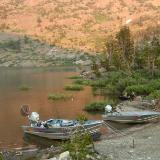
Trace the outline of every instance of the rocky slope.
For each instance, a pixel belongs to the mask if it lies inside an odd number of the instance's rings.
[[[136,37],[141,36],[142,32],[148,27],[156,26],[160,24],[160,1],[158,0],[102,0],[3,0],[0,4],[0,31],[7,31],[19,33],[24,33],[48,42],[54,44],[64,47],[69,48],[76,48],[81,49],[87,51],[102,51],[106,37],[107,35],[114,34],[117,29],[122,25],[126,24],[126,23],[130,25],[133,32],[136,33]]]
[[[34,39],[29,38],[25,36],[21,36],[13,34],[0,33],[0,66],[9,67],[45,67],[59,65],[73,65],[79,64],[86,65],[92,62],[88,59],[90,59],[88,54],[84,52],[72,50],[70,49],[64,49],[45,43],[42,41]]]

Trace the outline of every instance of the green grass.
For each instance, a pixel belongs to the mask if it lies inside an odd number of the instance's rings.
[[[27,91],[31,89],[31,87],[26,85],[22,85],[18,88],[22,91]]]
[[[137,96],[138,95],[148,95],[155,91],[160,89],[160,79],[154,79],[156,80],[152,80],[148,81],[148,83],[133,85],[126,87],[125,92],[129,93],[130,94],[131,92],[135,92]]]
[[[93,93],[97,95],[114,95],[118,97],[120,95],[125,93],[126,92],[130,95],[133,91],[136,95],[140,95],[147,96],[154,92],[156,90],[160,90],[160,80],[158,76],[152,78],[145,73],[144,71],[139,70],[137,71],[136,71],[130,75],[126,74],[125,72],[119,71],[111,71],[107,73],[107,76],[102,78],[102,77],[96,80],[90,82],[90,86],[91,85],[93,89]]]
[[[104,88],[107,84],[107,80],[105,79],[102,80],[101,78],[100,80],[92,81],[91,84],[92,87]]]
[[[48,99],[51,100],[66,100],[71,98],[73,96],[71,95],[70,95],[62,93],[52,93],[48,95]]]
[[[76,84],[73,84],[65,86],[65,90],[78,91],[85,89],[83,87],[83,85]]]
[[[74,84],[85,85],[90,85],[91,81],[86,79],[76,79],[74,82]]]
[[[0,154],[0,160],[4,160],[4,159],[1,153]]]
[[[105,107],[107,104],[112,105],[114,105],[116,103],[112,101],[100,101],[98,102],[94,102],[85,106],[84,109],[85,111],[90,112],[104,112],[105,111]]]
[[[160,90],[156,90],[152,92],[145,98],[150,99],[160,99]]]

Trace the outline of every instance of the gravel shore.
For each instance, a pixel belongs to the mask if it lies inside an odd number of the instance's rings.
[[[125,134],[125,131],[124,134],[126,135],[115,136],[111,138],[106,139],[96,143],[95,146],[95,148],[98,152],[108,158],[106,159],[109,160],[160,160],[160,123],[153,123],[155,124],[151,124],[144,126],[143,126],[136,130],[136,132],[128,133]]]

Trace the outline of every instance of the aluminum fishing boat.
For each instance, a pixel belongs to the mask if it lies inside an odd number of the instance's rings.
[[[140,111],[136,112],[120,112],[106,113],[103,117],[105,121],[112,121],[122,123],[146,123],[158,121],[160,118],[160,112],[146,111]]]
[[[39,114],[35,112],[33,112],[28,116],[30,123],[30,125],[28,126],[22,126],[22,128],[24,132],[25,133],[42,137],[50,139],[56,139],[65,140],[69,139],[75,134],[80,133],[84,134],[85,132],[90,134],[92,135],[94,139],[99,138],[101,134],[100,133],[100,127],[102,126],[103,122],[104,121],[93,120],[89,120],[81,122],[82,121],[74,120],[56,119],[50,119],[46,121],[40,121],[39,118]]]
[[[148,111],[134,111],[122,112],[124,111],[118,112],[114,112],[112,111],[112,107],[109,105],[108,104],[105,108],[105,115],[102,115],[102,116],[104,119],[104,121],[110,121],[122,123],[146,123],[158,121],[160,118],[160,112]]]

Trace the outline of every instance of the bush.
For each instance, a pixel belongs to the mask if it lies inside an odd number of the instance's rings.
[[[88,85],[92,82],[90,80],[82,79],[78,79],[74,81],[75,84],[84,85]]]
[[[152,92],[147,96],[147,99],[160,99],[160,90],[156,90]]]
[[[77,120],[81,122],[87,121],[88,119],[85,115],[81,114],[77,116],[76,120]]]
[[[148,95],[155,90],[159,90],[160,88],[160,81],[158,78],[157,80],[153,80],[145,84],[142,84],[138,85],[140,84],[136,85],[129,86],[125,89],[125,93],[126,92],[130,94],[132,92],[134,92],[138,95]]]
[[[4,160],[3,156],[0,152],[0,160]]]
[[[18,88],[23,91],[27,91],[32,88],[26,85],[23,85]]]
[[[103,92],[104,95],[117,95],[121,94],[120,90],[118,90],[116,85],[110,85],[110,84],[106,86]]]
[[[89,112],[101,112],[105,111],[105,106],[108,104],[112,105],[116,104],[112,101],[101,101],[99,102],[94,102],[85,106],[84,110],[88,111]]]
[[[78,129],[77,129],[77,133],[73,135],[73,136],[70,141],[67,141],[63,146],[63,147],[65,151],[69,151],[69,152],[71,155],[72,159],[77,160],[86,160],[86,156],[89,155],[93,154],[88,146],[92,144],[93,144],[92,138],[90,134],[86,133],[85,132],[84,130],[83,133],[85,134],[83,134],[79,132],[78,133]]]
[[[8,48],[14,50],[18,50],[18,52],[21,48],[21,44],[20,40],[16,40],[12,41],[14,40],[8,40],[10,41],[6,41],[2,43],[0,43],[0,48],[7,49]]]
[[[83,86],[81,85],[75,84],[71,84],[73,85],[68,85],[65,87],[65,91],[66,90],[78,91],[83,90]]]
[[[107,82],[107,80],[95,80],[97,81],[93,81],[91,84],[92,87],[97,87],[102,88],[106,86]]]
[[[72,95],[68,95],[61,93],[52,93],[48,95],[48,99],[51,100],[64,100],[68,99],[72,97]]]
[[[128,92],[126,93],[131,94],[133,92],[137,95],[147,95],[152,91],[151,87],[150,89],[148,85],[131,85],[133,86],[128,86],[125,90],[124,92]]]

